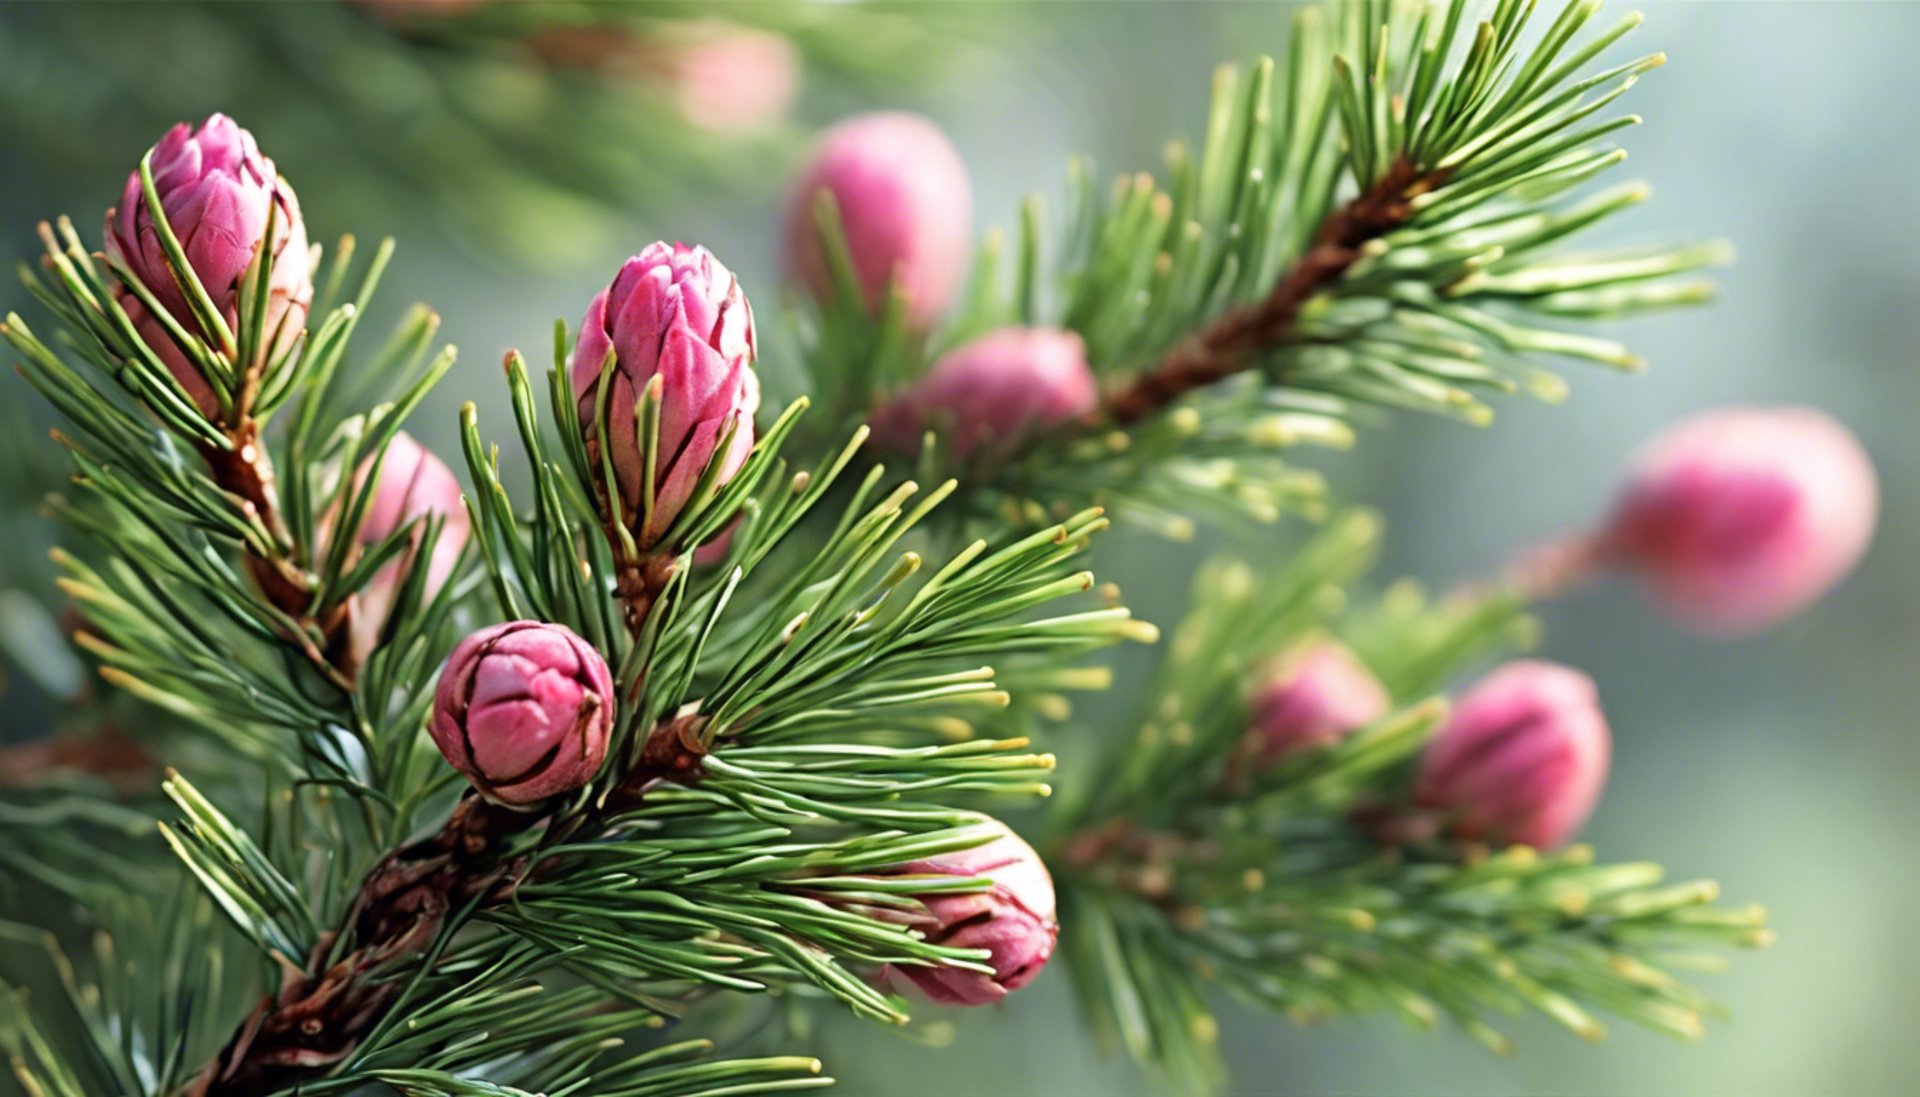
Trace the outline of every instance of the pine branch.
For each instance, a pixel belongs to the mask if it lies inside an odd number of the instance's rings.
[[[1171,146],[1164,185],[1145,174],[1124,176],[1103,196],[1084,163],[1072,166],[1066,238],[1049,261],[1038,201],[1029,204],[1012,247],[990,235],[968,293],[939,334],[918,343],[902,329],[898,306],[873,314],[847,284],[830,295],[813,327],[809,365],[817,389],[846,392],[855,412],[869,411],[924,373],[935,354],[1000,325],[1056,325],[1080,334],[1103,393],[1095,410],[986,458],[960,461],[936,435],[919,452],[923,474],[966,465],[977,517],[1017,524],[1093,502],[1122,509],[1173,535],[1185,534],[1194,513],[1271,520],[1284,508],[1321,505],[1278,454],[1299,441],[1344,440],[1347,421],[1373,406],[1413,408],[1485,423],[1493,413],[1480,394],[1524,389],[1557,401],[1567,385],[1541,365],[1555,357],[1637,369],[1642,362],[1616,342],[1549,323],[1623,315],[1702,300],[1711,287],[1679,276],[1726,258],[1719,244],[1584,254],[1561,250],[1570,239],[1645,201],[1643,185],[1567,198],[1624,156],[1607,139],[1635,118],[1592,119],[1664,58],[1657,54],[1588,74],[1587,65],[1639,23],[1638,15],[1588,34],[1599,3],[1571,0],[1536,38],[1528,33],[1533,4],[1502,0],[1476,28],[1465,16],[1470,5],[1345,0],[1299,14],[1283,73],[1271,61],[1218,71],[1202,149]],[[821,222],[825,253],[845,253],[835,218]],[[1012,284],[1003,283],[1003,249],[1015,255]]]
[[[1717,966],[1716,947],[1761,947],[1771,938],[1759,908],[1718,908],[1712,883],[1663,884],[1657,864],[1597,864],[1586,846],[1542,854],[1521,846],[1500,850],[1440,838],[1429,828],[1399,825],[1416,756],[1445,714],[1444,702],[1423,698],[1468,665],[1532,637],[1521,600],[1497,588],[1431,602],[1407,584],[1358,604],[1346,591],[1372,561],[1379,522],[1361,512],[1336,519],[1281,567],[1262,573],[1230,561],[1208,565],[1144,704],[1141,730],[1057,806],[1053,862],[1062,887],[1063,940],[1082,1001],[1098,1028],[1184,1091],[1216,1091],[1224,1080],[1214,1044],[1214,990],[1302,1022],[1385,1009],[1425,1028],[1445,1018],[1502,1055],[1512,1050],[1489,1016],[1533,1008],[1589,1040],[1602,1034],[1596,1010],[1691,1039],[1712,1004],[1678,979],[1681,972]],[[1273,658],[1328,634],[1350,641],[1403,708],[1343,739],[1260,764],[1247,751],[1250,697]]]
[[[914,588],[917,554],[886,555],[952,488],[913,504],[913,484],[880,496],[870,476],[826,542],[749,605],[734,594],[829,490],[859,438],[802,477],[774,476],[795,408],[769,431],[726,485],[702,484],[660,540],[678,556],[636,631],[620,624],[629,606],[613,539],[590,503],[597,471],[572,441],[554,461],[521,359],[509,356],[508,380],[538,502],[529,514],[512,506],[469,406],[463,413],[469,461],[480,489],[472,505],[481,552],[504,613],[557,616],[604,645],[616,664],[613,762],[581,793],[514,811],[469,795],[436,834],[386,853],[359,884],[338,928],[314,935],[289,928],[310,922],[270,863],[257,862],[245,835],[177,779],[171,784],[195,825],[176,847],[245,935],[284,966],[280,985],[198,1077],[197,1094],[262,1094],[350,1075],[420,992],[461,985],[460,971],[508,963],[524,947],[602,988],[651,985],[761,990],[794,981],[818,986],[867,1017],[904,1021],[900,1008],[856,973],[888,963],[978,967],[979,953],[932,945],[873,908],[912,909],[913,899],[872,895],[884,885],[848,876],[981,842],[993,834],[950,803],[973,795],[1044,795],[1052,757],[1026,754],[1021,740],[891,749],[817,741],[845,720],[884,722],[934,702],[1003,697],[980,658],[1021,652],[1072,653],[1148,634],[1120,609],[1038,617],[1052,602],[1089,590],[1092,577],[1060,570],[1105,523],[1093,512],[995,551],[978,542]],[[745,508],[723,575],[696,568],[693,555]],[[560,365],[549,378],[560,439],[580,437]]]
[[[241,283],[237,324],[229,328],[174,245],[166,251],[182,290],[216,321],[197,333],[187,331],[132,273],[87,253],[69,222],[42,227],[47,278],[23,271],[26,287],[56,315],[75,367],[12,314],[1,329],[24,356],[23,374],[72,424],[56,436],[69,450],[77,472],[71,492],[51,500],[56,514],[105,545],[109,556],[95,564],[56,551],[63,586],[88,619],[77,639],[111,683],[192,723],[242,753],[390,797],[405,786],[414,728],[393,688],[438,661],[433,643],[460,591],[457,582],[429,597],[424,572],[440,533],[437,523],[410,524],[363,550],[355,534],[379,488],[378,476],[350,472],[378,465],[409,413],[453,363],[451,348],[427,360],[437,321],[427,309],[411,312],[390,341],[356,372],[344,365],[355,330],[392,252],[389,242],[366,264],[352,298],[332,309],[301,339],[267,329],[268,272],[261,248]],[[122,294],[139,298],[214,388],[217,407],[205,414],[132,325]],[[359,611],[357,594],[397,560],[396,597],[370,665],[349,638]],[[327,305],[349,284],[355,248],[347,237],[324,279]],[[367,416],[342,416],[343,404],[392,393]],[[284,430],[267,433],[272,416],[284,407],[292,412]],[[150,167],[141,178],[150,210],[158,205]],[[96,387],[83,369],[116,383]]]
[[[1425,168],[1404,157],[1393,164],[1366,192],[1348,201],[1322,223],[1312,246],[1290,267],[1264,300],[1228,311],[1174,347],[1153,366],[1103,398],[1101,410],[1089,419],[1091,425],[1132,423],[1167,406],[1193,390],[1213,385],[1252,365],[1255,356],[1285,341],[1307,303],[1340,281],[1361,257],[1365,246],[1406,223],[1413,213],[1412,200],[1443,185],[1450,171],[1440,167]]]

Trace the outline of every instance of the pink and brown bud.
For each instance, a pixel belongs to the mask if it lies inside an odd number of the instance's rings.
[[[1302,752],[1335,743],[1348,734],[1384,717],[1392,710],[1391,698],[1376,676],[1344,646],[1333,640],[1323,640],[1285,656],[1270,672],[1252,697],[1250,739],[1253,755],[1261,766],[1269,766]]]
[[[584,786],[595,776],[606,754],[614,716],[613,682],[608,668],[600,654],[566,626],[534,621],[512,621],[488,627],[466,637],[451,653],[438,684],[428,731],[446,759],[492,801],[514,806],[528,806]]]
[[[1592,679],[1581,671],[1541,660],[1520,660],[1499,667],[1462,696],[1420,760],[1414,795],[1420,807],[1442,814],[1452,835],[1463,839],[1551,848],[1566,842],[1588,818],[1602,794],[1610,759],[1610,734]]]
[[[1095,409],[1099,388],[1086,359],[1084,343],[1078,334],[1063,329],[1012,327],[996,330],[943,355],[930,370],[875,412],[875,430],[882,444],[902,452],[916,451],[926,430],[936,431],[957,458],[1010,449],[1033,435],[1061,425]]]
[[[1863,557],[1875,528],[1879,492],[1874,467],[1858,440],[1840,423],[1814,408],[1725,408],[1688,419],[1652,440],[1640,451],[1597,550],[1606,561],[1644,576],[1663,606],[1688,625],[1707,633],[1738,635],[1766,629],[1805,608],[1837,584]]]
[[[974,1006],[994,1003],[1031,982],[1047,963],[1058,937],[1055,895],[1050,875],[1040,857],[1024,840],[1000,824],[1001,835],[983,846],[896,866],[892,875],[941,879],[987,877],[993,884],[985,891],[920,896],[926,912],[912,923],[933,945],[987,950],[991,974],[944,966],[890,965],[884,977],[901,979],[931,1001],[947,1005]]]
[[[656,542],[686,505],[710,462],[720,462],[720,483],[729,480],[745,462],[754,442],[753,416],[759,405],[759,383],[752,366],[755,350],[752,314],[735,276],[704,248],[655,243],[627,261],[610,287],[591,302],[571,359],[572,383],[590,452],[597,455],[604,438],[619,488],[624,517],[644,549]],[[660,411],[655,482],[650,515],[642,523],[645,466],[636,411],[648,386],[657,377],[660,383]],[[601,369],[610,351],[616,357],[600,419],[594,417]],[[719,452],[729,428],[734,434],[724,453]]]
[[[828,130],[794,187],[785,213],[789,268],[794,277],[822,299],[832,293],[833,281],[822,251],[814,210],[822,191],[833,197],[859,287],[870,310],[880,312],[892,285],[904,295],[907,324],[914,330],[925,330],[944,312],[958,290],[971,246],[971,190],[965,166],[946,136],[929,120],[906,112],[859,115]]]
[[[271,266],[266,328],[275,355],[288,349],[303,330],[313,291],[306,231],[294,192],[277,175],[272,161],[261,154],[252,135],[223,114],[213,114],[196,130],[184,123],[174,126],[152,150],[150,163],[156,191],[170,227],[193,270],[231,330],[238,333],[240,285],[265,242]],[[190,333],[198,329],[186,292],[172,272],[147,205],[139,170],[129,175],[119,206],[107,212],[105,253],[124,268]],[[211,417],[218,413],[217,397],[193,360],[137,296],[123,287],[116,296],[146,343],[178,379],[201,412]],[[273,208],[274,240],[264,242]]]
[[[423,599],[432,599],[450,578],[470,535],[470,516],[462,500],[462,488],[448,466],[403,431],[394,436],[384,454],[374,495],[357,537],[363,547],[372,548],[411,523],[419,522],[406,557],[414,555],[422,539],[426,522],[438,515],[441,528],[428,559]],[[404,557],[381,569],[360,592],[356,641],[357,651],[369,652],[402,586]],[[363,483],[371,464],[371,459],[359,471]]]

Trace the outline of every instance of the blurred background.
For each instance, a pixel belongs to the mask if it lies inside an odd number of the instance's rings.
[[[1603,587],[1544,609],[1544,653],[1592,672],[1616,728],[1616,774],[1587,836],[1611,859],[1661,859],[1676,878],[1717,877],[1728,901],[1766,903],[1780,943],[1704,983],[1733,1009],[1694,1047],[1620,1027],[1592,1048],[1541,1022],[1517,1025],[1520,1057],[1502,1062],[1455,1033],[1411,1034],[1387,1018],[1304,1030],[1230,1009],[1223,1037],[1243,1094],[1910,1093],[1920,1062],[1908,1019],[1920,1010],[1920,951],[1911,946],[1911,834],[1919,833],[1920,575],[1920,433],[1911,426],[1920,389],[1920,209],[1910,199],[1920,154],[1901,123],[1920,114],[1909,58],[1920,33],[1920,4],[1654,3],[1634,45],[1671,55],[1627,100],[1648,122],[1622,140],[1657,196],[1619,231],[1730,237],[1740,249],[1719,303],[1617,331],[1653,362],[1645,377],[1576,370],[1565,407],[1507,402],[1491,431],[1403,415],[1366,428],[1354,453],[1318,459],[1343,498],[1381,507],[1391,530],[1384,576],[1411,574],[1439,587],[1489,571],[1514,550],[1596,517],[1624,454],[1655,429],[1696,409],[1733,402],[1805,402],[1830,410],[1862,436],[1883,475],[1882,529],[1864,567],[1836,595],[1773,635],[1727,644],[1683,636],[1625,589]],[[223,109],[251,128],[297,189],[314,239],[399,237],[374,324],[393,322],[414,299],[438,308],[462,362],[414,423],[429,444],[454,453],[455,408],[472,399],[497,432],[508,421],[498,362],[515,345],[543,365],[556,316],[573,323],[624,257],[657,237],[704,242],[737,271],[763,316],[765,368],[780,382],[778,215],[781,184],[814,128],[851,111],[901,106],[945,125],[973,169],[978,229],[1011,222],[1025,193],[1056,192],[1067,156],[1084,151],[1106,172],[1156,167],[1164,140],[1198,132],[1212,65],[1282,49],[1289,4],[1129,2],[782,6],[647,7],[664,31],[616,50],[594,35],[527,40],[535,4],[467,12],[469,0],[398,4],[0,4],[0,257],[12,264],[34,253],[33,222],[65,211],[91,240],[137,155],[171,123]],[[827,1017],[811,1043],[850,1094],[959,1094],[1152,1092],[1128,1064],[1093,1047],[1058,972],[1002,1010],[957,1017],[944,1051]],[[54,602],[41,550],[54,536],[31,503],[59,474],[44,412],[11,373],[0,381],[5,539],[0,607]],[[49,719],[36,685],[64,673],[43,614],[0,612],[12,681],[0,713],[0,741],[32,739]],[[1100,562],[1149,620],[1175,620],[1200,551],[1122,532]],[[772,36],[732,55],[688,54],[718,33],[714,15]],[[686,88],[700,82],[756,92],[714,108]],[[573,7],[553,5],[537,21],[565,29]]]

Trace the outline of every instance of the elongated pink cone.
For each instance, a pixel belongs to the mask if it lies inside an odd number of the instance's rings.
[[[470,535],[470,516],[462,500],[461,485],[447,466],[403,431],[395,436],[386,450],[373,500],[358,534],[360,543],[370,549],[410,523],[439,514],[442,524],[428,561],[423,599],[432,599],[451,576]],[[381,569],[361,591],[355,638],[360,652],[370,651],[400,590],[403,578],[403,558]],[[424,527],[415,532],[413,546],[419,546]]]
[[[1007,449],[1032,436],[1058,426],[1092,410],[1098,402],[1098,385],[1086,361],[1084,344],[1079,335],[1063,329],[1010,327],[993,331],[942,356],[929,371],[876,412],[873,425],[882,445],[908,454],[918,450],[925,430],[935,430],[957,458]]]
[[[1391,698],[1377,678],[1346,647],[1327,639],[1283,659],[1253,696],[1251,708],[1252,732],[1257,760],[1267,767],[1298,753],[1336,742],[1355,730],[1379,720],[1391,710]]]
[[[497,624],[474,633],[457,645],[442,672],[429,725],[430,734],[443,755],[485,796],[504,805],[528,806],[588,784],[606,755],[614,714],[613,682],[601,655],[567,627],[530,620]]]
[[[1610,734],[1592,678],[1579,671],[1547,661],[1523,660],[1506,664],[1484,678],[1458,700],[1451,715],[1420,760],[1414,795],[1420,806],[1445,814],[1452,833],[1459,838],[1551,848],[1566,842],[1589,817],[1603,791],[1610,758]]]
[[[573,387],[590,450],[597,456],[602,438],[610,439],[610,454],[620,491],[624,518],[643,548],[653,544],[685,507],[710,461],[721,462],[720,483],[730,480],[746,460],[754,441],[753,417],[759,405],[759,383],[752,367],[755,349],[751,309],[734,276],[704,248],[654,243],[626,262],[610,287],[591,302],[570,362]],[[641,521],[645,471],[635,410],[650,381],[658,375],[662,383],[656,475],[651,517]],[[610,350],[617,356],[600,421],[595,418],[600,370]],[[730,424],[739,423],[724,454],[718,452]]]
[[[1038,854],[1023,839],[1001,825],[1001,836],[982,846],[898,866],[894,875],[945,878],[989,877],[993,883],[985,892],[921,896],[927,914],[914,923],[933,944],[988,950],[992,975],[950,967],[894,965],[883,976],[900,979],[933,1002],[967,1007],[994,1003],[1031,982],[1047,963],[1058,937],[1055,896],[1050,876]]]
[[[1879,487],[1872,463],[1856,438],[1839,422],[1811,407],[1728,408],[1690,418],[1653,439],[1640,451],[1599,548],[1604,557],[1645,577],[1662,605],[1690,627],[1712,634],[1735,635],[1764,630],[1807,607],[1843,579],[1864,556],[1876,523]]]
[[[266,331],[279,334],[271,353],[286,351],[303,330],[313,291],[306,231],[293,190],[277,177],[273,162],[260,153],[252,135],[223,114],[213,114],[196,130],[184,123],[174,126],[152,150],[151,168],[160,203],[192,269],[237,337],[240,285],[266,234],[270,207],[277,204]],[[138,169],[129,176],[119,205],[106,213],[105,253],[111,261],[122,264],[189,333],[199,329],[185,293],[171,271],[146,203]],[[201,412],[211,418],[219,411],[217,398],[196,364],[134,294],[122,287],[116,295],[143,338],[180,382]]]
[[[878,312],[895,278],[905,296],[907,323],[916,330],[925,330],[947,309],[960,285],[971,246],[971,189],[964,163],[944,134],[929,120],[906,112],[858,115],[830,129],[793,187],[785,215],[790,274],[820,298],[831,294],[832,280],[821,250],[814,210],[823,189],[834,197],[857,279],[869,308]]]

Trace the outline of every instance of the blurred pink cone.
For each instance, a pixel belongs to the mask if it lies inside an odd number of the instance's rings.
[[[1058,935],[1054,890],[1049,873],[1037,853],[1017,835],[1000,824],[1001,836],[982,846],[897,866],[890,875],[961,878],[990,877],[993,885],[985,891],[959,894],[934,894],[921,897],[927,914],[913,923],[930,942],[944,946],[987,950],[991,974],[944,966],[891,965],[882,978],[902,980],[930,1000],[945,1005],[974,1006],[995,1003],[1031,982],[1048,962]]]
[[[1596,542],[1602,559],[1643,576],[1662,605],[1687,625],[1708,634],[1736,635],[1765,630],[1804,609],[1836,585],[1863,557],[1875,527],[1878,496],[1876,473],[1862,446],[1844,426],[1817,409],[1793,408],[1727,408],[1690,418],[1656,437],[1639,452],[1610,522]]]
[[[1098,400],[1098,385],[1086,361],[1084,344],[1078,334],[1061,329],[1012,327],[991,332],[944,355],[925,374],[875,412],[874,427],[881,444],[906,454],[918,450],[924,430],[935,430],[956,457],[964,459],[977,452],[1003,450],[1093,410]]]
[[[1265,768],[1300,752],[1332,744],[1352,732],[1384,717],[1391,709],[1391,697],[1373,673],[1344,646],[1333,640],[1323,640],[1288,656],[1274,668],[1252,698],[1250,735],[1255,759]]]
[[[359,531],[359,542],[369,549],[417,519],[423,523],[413,536],[416,550],[428,518],[438,514],[443,524],[428,561],[423,600],[433,599],[451,576],[470,535],[470,517],[462,498],[462,488],[449,467],[403,431],[391,439],[382,462],[376,493]],[[412,548],[404,556],[380,570],[359,593],[359,606],[355,629],[356,650],[363,655],[371,651],[402,586],[403,564],[416,551]],[[363,480],[368,469],[364,465],[359,473]]]
[[[1463,839],[1553,848],[1567,841],[1588,818],[1603,792],[1610,756],[1610,733],[1592,679],[1580,671],[1547,661],[1523,660],[1506,664],[1485,677],[1456,702],[1450,718],[1428,745],[1419,765],[1414,794],[1418,806],[1443,814],[1451,834]]]
[[[905,297],[907,323],[913,330],[925,330],[947,309],[960,285],[971,246],[971,190],[965,166],[946,136],[927,119],[906,112],[859,115],[829,130],[793,188],[786,210],[786,239],[790,273],[818,297],[828,297],[833,287],[815,220],[815,205],[822,190],[834,198],[859,285],[869,309],[879,312],[895,279]]]
[[[801,69],[799,54],[784,37],[763,31],[716,22],[687,27],[684,34],[659,44],[651,65],[690,123],[714,133],[746,132],[770,127],[787,117],[800,85]]]

